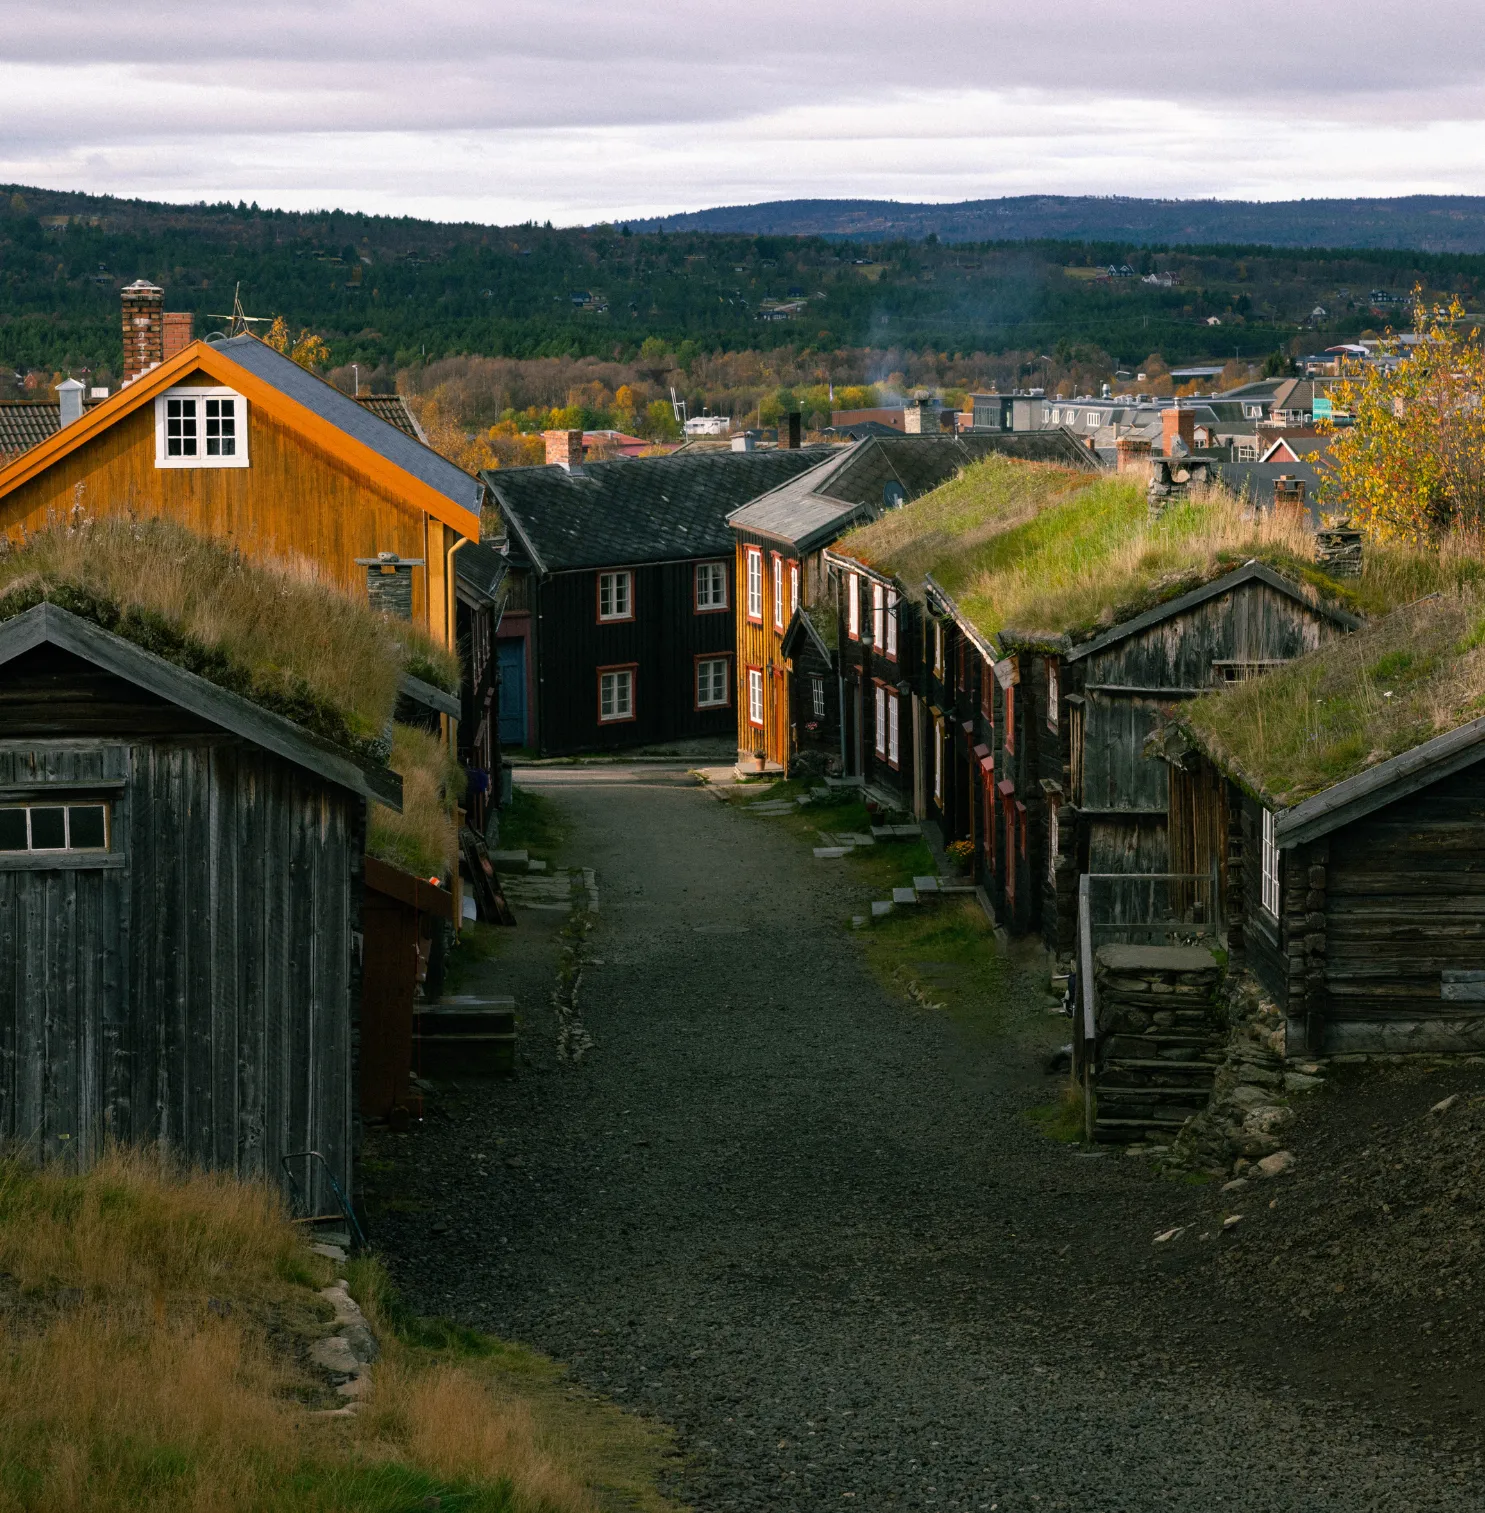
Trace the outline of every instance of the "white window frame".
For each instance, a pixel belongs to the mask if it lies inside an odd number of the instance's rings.
[[[750,547],[746,550],[747,572],[747,619],[761,623],[763,617],[762,549]]]
[[[636,717],[634,691],[635,679],[634,668],[617,668],[601,671],[599,676],[598,724],[630,722]],[[609,711],[605,713],[605,699],[609,702]]]
[[[729,704],[730,671],[730,658],[724,655],[719,657],[699,658],[696,663],[695,682],[695,700],[697,710],[723,708]],[[704,669],[707,681],[703,686]]]
[[[1060,730],[1060,680],[1059,665],[1054,658],[1047,658],[1047,682],[1048,692],[1047,725],[1049,730],[1055,733]]]
[[[933,780],[933,796],[935,803],[942,807],[943,793],[943,762],[944,728],[942,721],[935,719],[934,724]]]
[[[935,677],[942,680],[944,672],[944,659],[945,641],[942,622],[936,619],[933,623],[933,666],[932,670]]]
[[[887,699],[888,730],[887,745],[887,761],[895,768],[900,765],[900,699],[895,693],[890,693]]]
[[[859,640],[860,620],[860,605],[858,575],[849,571],[846,575],[847,605],[847,631],[850,639]]]
[[[885,589],[883,584],[873,581],[872,586],[872,621],[873,647],[879,652],[885,647]]]
[[[790,618],[799,610],[800,570],[798,562],[790,562]]]
[[[248,407],[246,399],[237,391],[217,386],[196,387],[184,386],[169,389],[155,398],[155,465],[157,469],[244,468],[250,465],[248,439]],[[228,456],[199,453],[188,455],[169,456],[167,437],[169,404],[172,400],[196,403],[197,445],[206,445],[206,401],[211,400],[229,400],[234,402],[234,452]]]
[[[1279,920],[1281,905],[1280,869],[1280,851],[1276,842],[1276,817],[1272,811],[1265,808],[1262,812],[1261,848],[1260,860],[1261,868],[1261,899],[1263,908],[1275,921]]]
[[[784,627],[783,561],[779,554],[773,554],[772,561],[773,624],[777,631],[782,631]]]
[[[895,660],[898,654],[898,596],[894,590],[888,589],[886,593],[885,620],[885,655]]]
[[[748,705],[749,721],[752,726],[762,728],[764,724],[763,670],[757,667],[748,667]]]
[[[813,718],[822,719],[826,716],[825,686],[824,676],[819,675],[812,675],[811,680],[812,706]]]
[[[885,759],[887,750],[887,736],[886,691],[882,686],[876,685],[875,693],[874,749],[877,757]]]
[[[627,570],[613,570],[598,573],[598,619],[600,623],[632,621],[635,617],[632,573]],[[606,589],[609,597],[609,608],[605,611],[604,604]]]
[[[694,605],[697,613],[724,611],[729,607],[725,564],[720,561],[697,563],[694,576]]]
[[[1056,885],[1056,869],[1060,846],[1060,805],[1056,797],[1052,796],[1048,804],[1049,814],[1048,857],[1047,875],[1049,883]]]

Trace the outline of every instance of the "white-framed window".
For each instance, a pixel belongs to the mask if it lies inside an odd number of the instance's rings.
[[[751,725],[761,728],[764,722],[763,670],[756,667],[748,667],[748,702],[749,720]]]
[[[1097,428],[1100,423],[1100,417],[1098,412],[1089,411],[1086,415],[1086,423],[1089,428]]]
[[[729,657],[699,658],[696,664],[696,705],[698,709],[725,707],[729,701]]]
[[[1047,867],[1048,881],[1055,885],[1057,861],[1060,849],[1060,804],[1054,795],[1049,802],[1048,862]]]
[[[872,582],[872,632],[874,648],[879,652],[885,647],[885,588],[880,582]]]
[[[109,843],[109,806],[99,801],[67,802],[50,801],[0,807],[0,854],[107,851]]]
[[[942,721],[935,720],[934,727],[933,758],[933,795],[935,802],[941,806],[943,797],[943,759],[944,729]]]
[[[629,571],[611,571],[598,573],[598,618],[601,622],[630,620],[634,618],[633,609],[632,576]]]
[[[847,629],[850,639],[859,639],[860,623],[860,604],[858,574],[849,571],[846,575],[847,616]]]
[[[774,625],[777,630],[783,630],[784,624],[783,561],[777,553],[772,558],[772,577],[773,617]]]
[[[248,467],[247,403],[242,396],[228,389],[213,387],[186,387],[170,389],[155,399],[156,455],[155,466],[164,468]]]
[[[605,723],[625,721],[634,719],[634,668],[628,668],[599,670],[599,723]]]
[[[1055,659],[1049,657],[1046,662],[1047,672],[1047,727],[1054,732],[1058,732],[1060,725],[1060,682],[1059,665]]]
[[[697,564],[695,571],[695,608],[697,612],[710,612],[728,609],[728,600],[725,564],[721,562],[705,562]]]
[[[945,647],[942,621],[934,620],[932,643],[933,651],[933,665],[932,669],[935,676],[942,678],[944,670],[944,653]]]
[[[885,620],[885,654],[889,657],[895,659],[898,653],[898,596],[894,590],[888,589],[886,593]]]
[[[887,697],[885,689],[879,685],[875,689],[875,719],[874,742],[875,750],[878,757],[885,758],[887,749],[887,720],[886,709]]]
[[[887,701],[888,729],[887,738],[887,760],[894,768],[900,764],[900,700],[896,694],[889,694]]]
[[[790,562],[790,615],[797,613],[799,606],[800,570],[798,562]]]
[[[763,613],[762,549],[749,548],[746,553],[747,579],[747,615],[750,620],[762,622]]]
[[[824,678],[819,675],[811,675],[812,714],[817,719],[823,719],[826,715],[825,692]]]
[[[1280,852],[1276,842],[1276,818],[1272,811],[1262,810],[1261,870],[1262,907],[1276,921],[1279,917],[1281,904],[1280,885]]]

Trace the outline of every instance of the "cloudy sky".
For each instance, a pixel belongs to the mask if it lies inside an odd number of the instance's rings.
[[[911,5],[899,0],[754,0],[744,7],[699,0],[424,1],[260,0],[246,7],[133,0],[5,0],[0,62],[0,181],[174,200],[245,200],[292,208],[339,207],[459,220],[584,222],[789,197],[875,197],[935,201],[1037,192],[1257,198],[1485,191],[1485,5],[1479,0],[1357,0],[1329,7],[1286,0],[1170,0],[1147,6],[1132,0],[962,0],[956,5]]]

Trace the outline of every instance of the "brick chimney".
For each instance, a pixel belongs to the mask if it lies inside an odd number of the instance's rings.
[[[542,433],[546,447],[546,464],[559,466],[570,472],[580,468],[584,455],[583,432],[579,430],[565,431],[547,431]]]
[[[122,291],[123,344],[124,348],[123,382],[127,384],[164,361],[164,335],[163,290],[140,278]]]
[[[1122,474],[1147,470],[1152,455],[1152,443],[1148,438],[1125,435],[1116,439],[1117,472]]]
[[[193,340],[193,315],[189,312],[164,312],[163,317],[163,360],[167,361],[180,353]]]
[[[1162,430],[1162,443],[1164,455],[1168,458],[1176,454],[1172,447],[1178,439],[1187,451],[1194,450],[1194,429],[1195,421],[1194,410],[1177,406],[1161,410]]]

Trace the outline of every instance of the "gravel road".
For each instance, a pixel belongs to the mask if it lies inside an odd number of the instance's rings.
[[[675,1426],[685,1458],[673,1491],[698,1510],[1157,1510],[1479,1510],[1485,1502],[1479,1461],[1372,1418],[1283,1352],[1283,1318],[1265,1320],[1256,1337],[1276,1340],[1273,1372],[1226,1308],[1206,1315],[1201,1288],[1167,1285],[1150,1238],[1211,1208],[1211,1194],[1157,1178],[1137,1159],[1083,1154],[1038,1135],[1023,1112],[1049,1095],[1031,1052],[1005,1040],[983,1043],[886,992],[870,974],[845,923],[864,901],[840,865],[814,861],[795,835],[724,805],[675,771],[550,769],[521,776],[561,802],[572,829],[570,862],[596,868],[602,904],[579,1005],[594,1046],[577,1064],[557,1061],[553,1018],[544,1005],[556,920],[525,920],[522,944],[495,968],[491,985],[516,991],[526,1021],[520,1077],[445,1091],[414,1134],[371,1141],[377,1238],[412,1304],[528,1343],[568,1363],[584,1384]],[[1036,1014],[1041,992],[1028,962],[1014,989]]]

